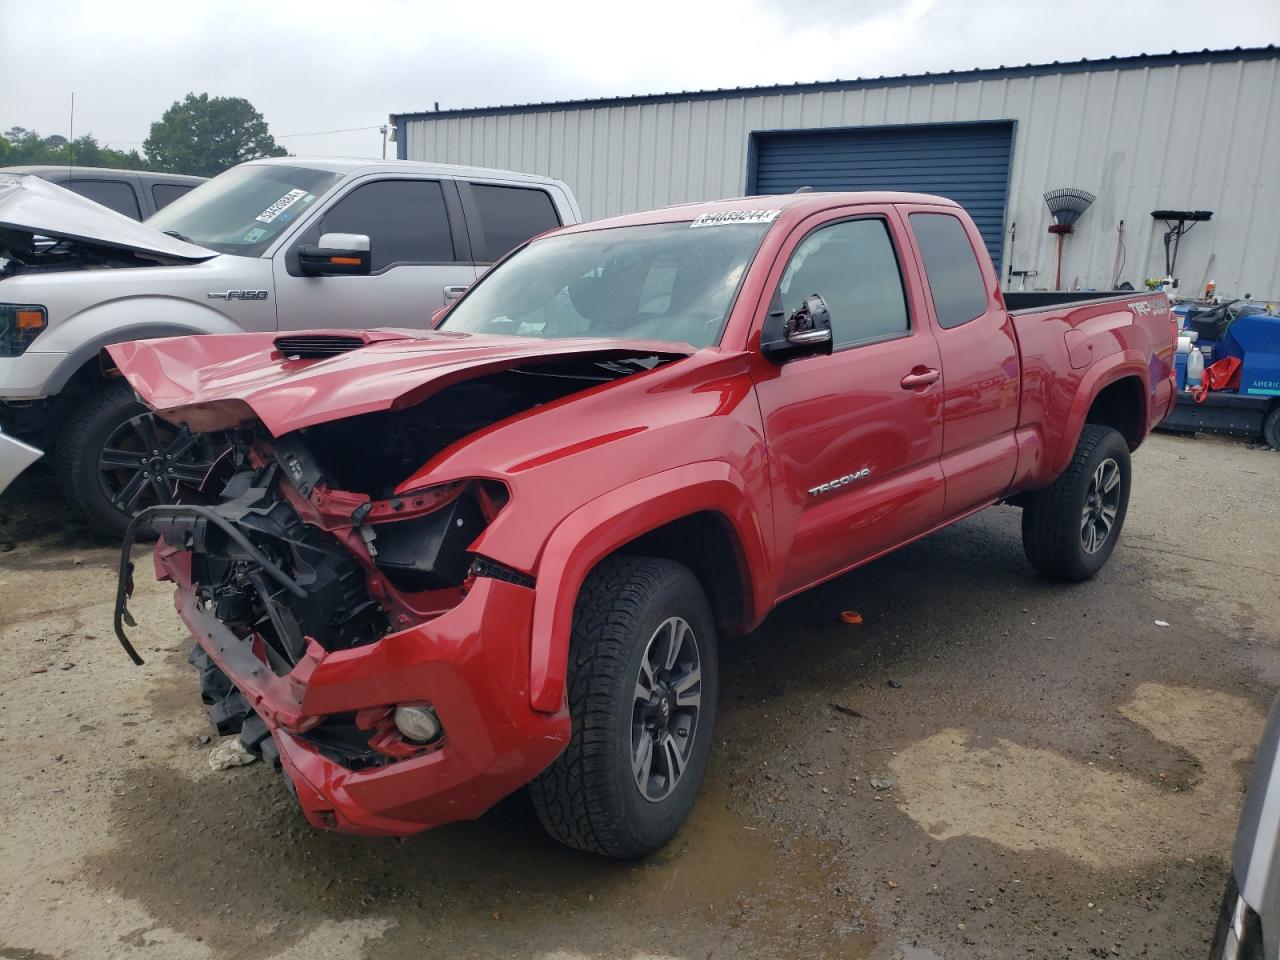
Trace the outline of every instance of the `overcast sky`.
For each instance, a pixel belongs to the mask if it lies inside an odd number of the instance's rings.
[[[0,0],[0,131],[17,124],[43,133],[67,133],[70,96],[75,93],[75,134],[91,133],[112,146],[140,146],[152,122],[189,91],[248,98],[264,115],[272,132],[292,153],[378,156],[382,143],[376,127],[392,112],[485,105],[908,73],[1280,42],[1280,0],[936,0],[811,0],[661,0],[534,3],[524,0],[435,3],[388,0],[350,2],[214,0],[200,4],[157,0]]]

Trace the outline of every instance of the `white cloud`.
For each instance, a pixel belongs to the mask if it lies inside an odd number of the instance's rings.
[[[66,132],[70,93],[76,93],[76,129],[114,142],[141,141],[166,107],[189,91],[248,97],[265,115],[274,134],[375,126],[390,112],[508,103],[933,71],[1207,47],[1254,46],[1280,41],[1280,5],[1272,0],[1225,0],[1210,9],[1193,0],[912,0],[893,5],[869,0],[713,0],[654,0],[640,5],[581,0],[536,4],[521,0],[491,0],[471,6],[394,0],[362,0],[361,4],[236,0],[197,5],[145,0],[108,4],[79,0],[40,3],[0,0],[0,129],[19,124],[45,133]],[[283,139],[294,153],[376,155],[381,143],[376,129],[347,134]]]

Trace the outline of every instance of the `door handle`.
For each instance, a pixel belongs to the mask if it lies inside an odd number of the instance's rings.
[[[902,378],[900,384],[903,389],[911,389],[930,385],[938,381],[941,375],[938,369],[924,367],[915,367],[913,371]]]
[[[449,303],[460,298],[468,289],[468,285],[445,285],[443,290],[445,302]]]

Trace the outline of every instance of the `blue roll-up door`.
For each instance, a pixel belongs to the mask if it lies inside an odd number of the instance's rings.
[[[959,202],[974,220],[999,271],[1000,267],[1013,131],[1012,122],[951,123],[915,126],[850,128],[760,133],[753,134],[754,167],[748,171],[748,193],[787,194],[807,185],[815,191],[840,190],[899,190],[940,195]]]

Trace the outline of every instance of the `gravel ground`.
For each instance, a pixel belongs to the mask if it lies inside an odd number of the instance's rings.
[[[734,958],[1204,957],[1214,918],[1247,765],[1280,674],[1280,455],[1231,442],[1157,435],[1135,456],[1135,487],[1124,537],[1108,568],[1091,584],[1067,587],[1036,578],[1021,557],[1016,509],[996,508],[783,605],[755,635],[724,646],[723,709],[711,774],[690,824],[667,850],[641,864],[612,864],[560,849],[542,836],[524,798],[516,795],[481,819],[399,842],[313,833],[294,810],[279,779],[260,764],[215,774],[207,764],[209,728],[166,589],[141,579],[134,604],[146,667],[132,668],[110,634],[115,552],[47,493],[48,477],[32,473],[0,503],[0,958],[330,958],[487,957]],[[860,612],[862,624],[843,623],[843,610]]]

